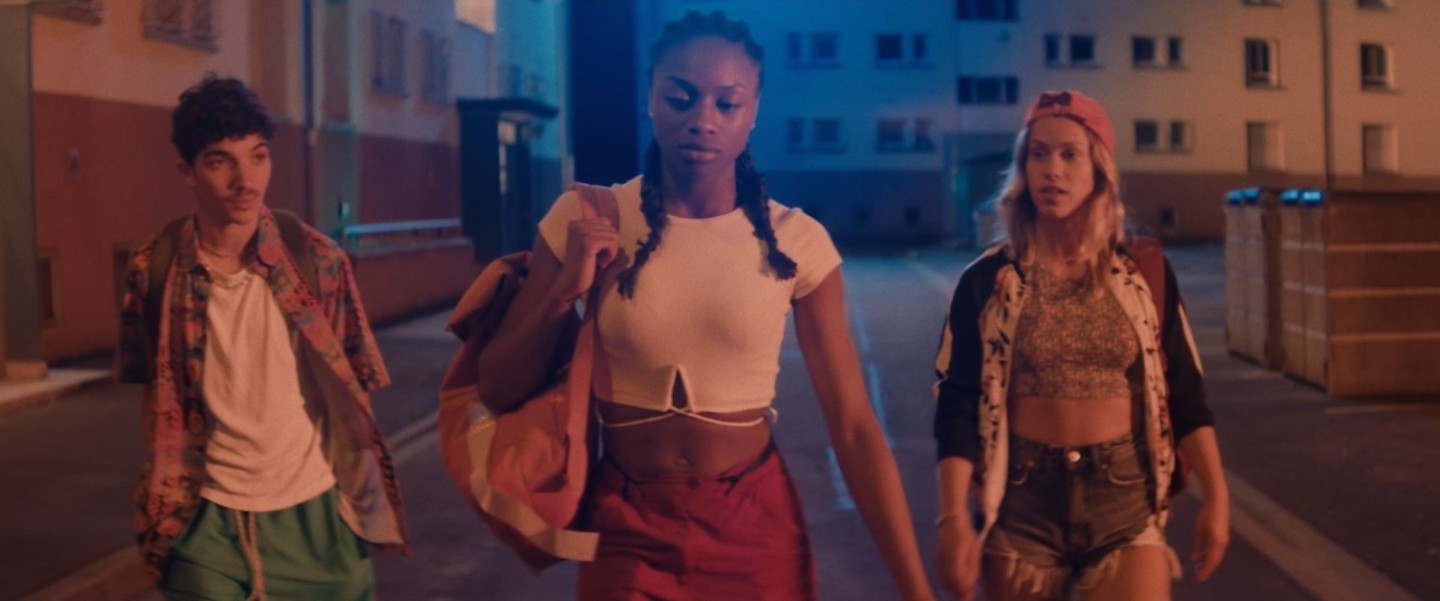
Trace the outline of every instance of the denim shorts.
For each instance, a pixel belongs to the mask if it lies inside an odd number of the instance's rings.
[[[1116,566],[1120,549],[1142,545],[1166,546],[1162,532],[1151,524],[1153,512],[1147,490],[1147,476],[1134,437],[1129,434],[1113,440],[1089,445],[1066,447],[1049,445],[1020,438],[1012,433],[1006,490],[996,523],[984,543],[984,554],[1012,559],[1007,579],[1019,589],[1046,595],[1059,595],[1073,586],[1086,588]]]

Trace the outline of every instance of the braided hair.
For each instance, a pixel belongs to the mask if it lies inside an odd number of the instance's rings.
[[[795,261],[779,249],[769,214],[769,199],[763,175],[756,169],[753,156],[748,146],[735,161],[735,179],[737,194],[737,206],[742,209],[754,228],[754,234],[766,246],[766,261],[778,280],[794,279],[797,268]],[[654,68],[668,53],[687,42],[704,37],[717,37],[742,46],[746,54],[759,67],[763,58],[763,50],[751,36],[745,23],[728,20],[720,10],[707,15],[697,11],[689,11],[683,18],[666,24],[660,37],[652,45],[650,53],[652,82]],[[661,188],[662,174],[661,148],[653,139],[646,152],[641,192],[641,207],[649,232],[645,238],[637,241],[639,247],[633,262],[619,277],[619,292],[625,298],[633,298],[638,273],[658,246],[667,221]]]

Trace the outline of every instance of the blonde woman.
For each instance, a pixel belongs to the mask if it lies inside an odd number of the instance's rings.
[[[937,360],[935,435],[938,443],[940,491],[940,571],[944,584],[964,599],[973,599],[977,579],[990,600],[1061,600],[1077,590],[1086,601],[1170,598],[1170,585],[1180,566],[1163,535],[1180,463],[1193,469],[1205,498],[1195,528],[1195,578],[1205,581],[1220,563],[1228,543],[1228,497],[1210,411],[1204,401],[1200,364],[1173,275],[1153,242],[1127,237],[1114,157],[1114,134],[1104,109],[1094,99],[1074,90],[1042,93],[1028,109],[1005,184],[996,199],[1006,238],[966,268],[953,297]],[[1157,269],[1144,269],[1146,250],[1155,252]]]

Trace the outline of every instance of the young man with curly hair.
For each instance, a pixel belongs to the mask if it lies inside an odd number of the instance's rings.
[[[168,599],[369,599],[375,596],[367,545],[399,551],[407,549],[400,498],[388,450],[372,416],[369,393],[390,381],[365,315],[348,257],[334,242],[287,213],[269,210],[264,203],[272,162],[270,143],[276,126],[257,96],[240,81],[211,74],[183,93],[173,114],[172,141],[180,155],[178,172],[195,197],[195,213],[177,219],[133,255],[128,269],[117,364],[120,380],[146,383],[144,410],[147,458],[136,494],[138,542],[152,576]]]

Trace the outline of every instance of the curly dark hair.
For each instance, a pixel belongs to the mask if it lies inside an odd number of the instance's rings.
[[[747,25],[741,21],[730,21],[720,10],[707,14],[692,10],[679,20],[668,22],[650,50],[650,76],[652,84],[655,66],[672,50],[697,38],[716,37],[740,45],[760,70],[763,83],[763,48],[751,37]],[[796,277],[796,262],[779,249],[769,212],[769,199],[763,175],[756,169],[753,156],[747,147],[736,160],[735,172],[737,203],[754,227],[754,233],[765,245],[767,262],[777,279],[786,280]],[[667,220],[660,183],[662,164],[660,146],[652,140],[646,153],[641,193],[641,208],[650,231],[645,239],[637,241],[639,246],[633,264],[619,276],[619,291],[624,298],[633,298],[638,272],[659,245]]]
[[[268,140],[274,136],[275,124],[267,109],[256,94],[239,79],[219,77],[211,71],[197,84],[184,91],[179,97],[179,103],[172,115],[172,127],[171,140],[183,160],[188,164],[193,164],[198,154],[204,147],[222,140],[258,133]]]

